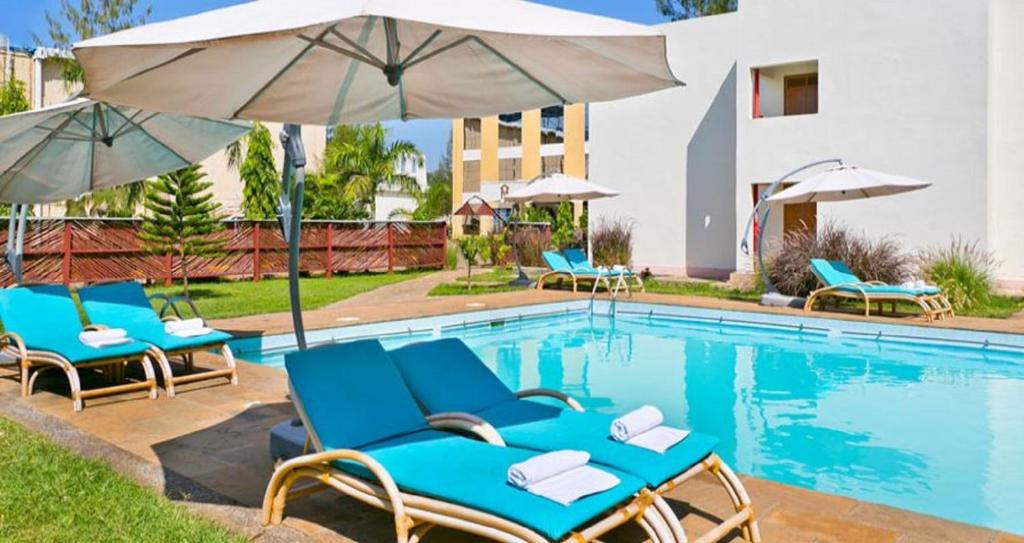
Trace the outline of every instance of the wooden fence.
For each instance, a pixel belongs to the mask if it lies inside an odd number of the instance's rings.
[[[170,282],[181,277],[181,259],[148,253],[138,237],[141,220],[72,218],[68,219],[29,219],[25,237],[24,282],[59,282],[75,284],[124,279]],[[302,271],[323,273],[329,277],[337,272],[444,267],[447,237],[445,222],[392,222],[304,221],[302,229],[300,267]],[[276,221],[229,220],[224,222],[225,229],[216,235],[226,240],[223,253],[214,257],[194,257],[188,259],[189,278],[227,277],[260,280],[265,274],[287,274],[287,246]],[[12,285],[13,278],[7,266],[2,266],[0,286]],[[0,244],[7,240],[7,221],[3,221],[0,231]]]

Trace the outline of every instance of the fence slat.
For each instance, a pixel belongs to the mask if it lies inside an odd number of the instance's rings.
[[[147,252],[138,235],[141,221],[113,219],[44,218],[31,219],[26,234],[25,281],[74,284],[108,280],[131,279],[169,283],[181,277],[182,262],[170,255],[157,255]],[[412,223],[317,221],[303,224],[302,267],[304,271],[323,271],[330,277],[335,271],[394,270],[400,268],[443,267],[445,261],[446,227],[445,223]],[[259,280],[264,273],[282,274],[287,272],[287,247],[278,229],[267,224],[266,230],[259,221],[227,221],[225,230],[217,235],[225,240],[225,252],[218,256],[188,258],[189,277],[202,278],[220,277]],[[9,270],[0,265],[0,287],[12,284],[13,278]],[[0,222],[0,238],[6,237],[6,222]]]

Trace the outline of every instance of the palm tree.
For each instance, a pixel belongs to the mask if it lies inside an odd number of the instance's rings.
[[[371,216],[376,216],[375,197],[381,191],[389,189],[416,195],[420,189],[414,177],[395,172],[395,165],[403,158],[419,159],[420,152],[414,144],[403,139],[387,143],[388,131],[379,123],[371,125],[339,125],[325,149],[322,167],[322,176],[341,190],[346,197],[353,199],[369,207]]]

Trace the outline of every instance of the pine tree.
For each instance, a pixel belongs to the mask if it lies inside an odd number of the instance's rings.
[[[245,157],[241,164],[239,172],[243,182],[243,200],[242,207],[246,218],[253,220],[276,219],[279,190],[279,179],[273,155],[273,140],[270,131],[262,123],[254,122],[252,131],[246,137]]]
[[[163,255],[171,254],[180,259],[185,292],[188,296],[188,259],[195,256],[213,256],[223,251],[224,241],[214,235],[222,229],[219,213],[220,204],[212,201],[213,195],[209,190],[213,183],[202,181],[206,174],[202,172],[199,165],[193,165],[161,176],[149,184],[144,205],[147,211],[141,230],[140,237],[150,252]]]

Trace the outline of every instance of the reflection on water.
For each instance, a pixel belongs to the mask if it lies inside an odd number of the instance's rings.
[[[1016,532],[1024,532],[1024,420],[1020,414],[1024,396],[1024,358],[1008,354],[988,355],[981,350],[834,339],[799,334],[693,323],[679,320],[620,317],[613,323],[603,318],[589,319],[576,316],[508,324],[504,328],[466,329],[449,334],[462,337],[512,389],[544,387],[567,391],[598,412],[620,413],[650,402],[664,411],[669,423],[720,437],[719,453],[741,471],[768,479]]]

